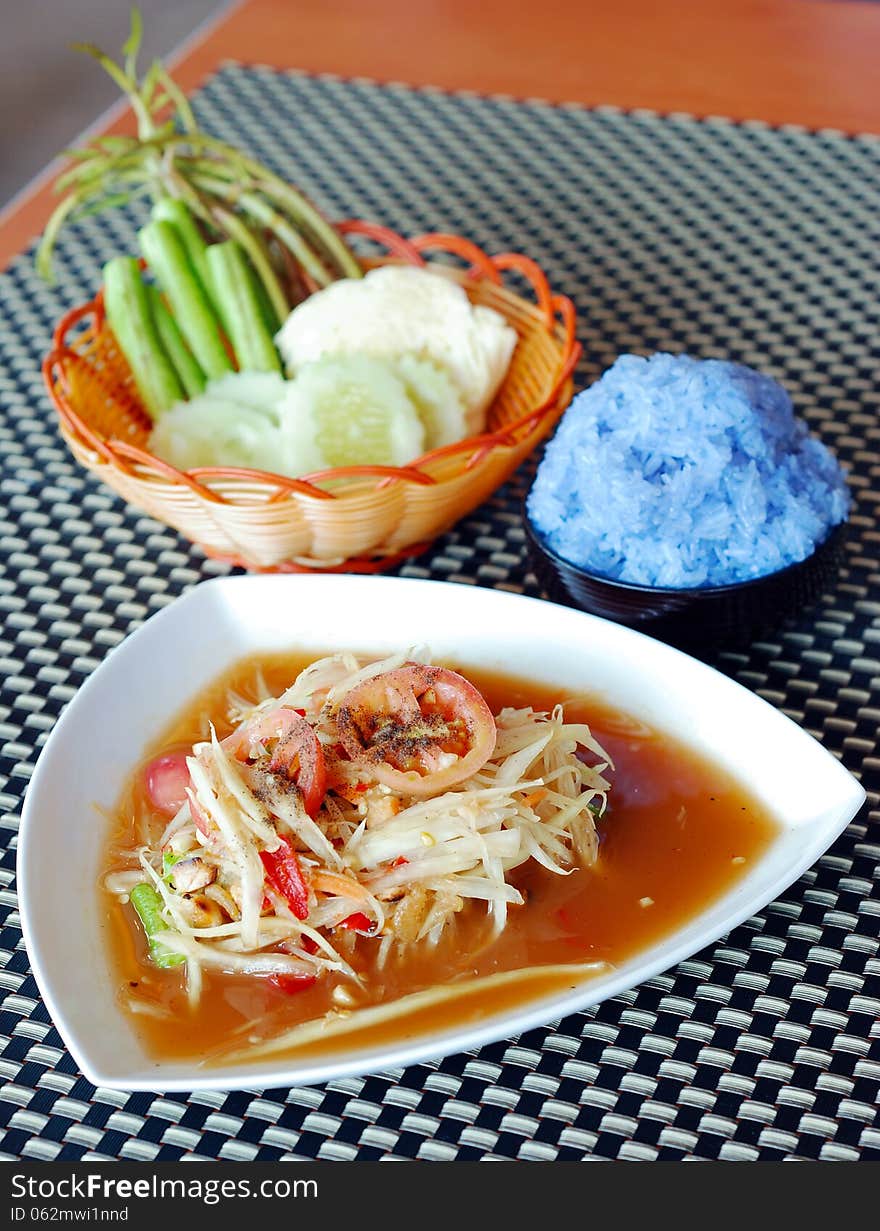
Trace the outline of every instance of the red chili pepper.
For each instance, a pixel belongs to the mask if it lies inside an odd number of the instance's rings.
[[[372,932],[374,926],[371,920],[362,912],[356,912],[349,916],[341,922],[339,926],[348,929],[356,931],[360,933],[368,933]]]
[[[268,882],[275,891],[285,898],[294,914],[299,919],[307,918],[309,911],[309,892],[296,853],[285,840],[281,838],[279,848],[273,852],[261,852],[260,857],[263,864]]]
[[[405,865],[409,863],[409,860],[405,857],[401,855],[391,862],[391,867],[396,867]]]
[[[291,995],[305,991],[316,983],[316,976],[312,975],[273,974],[269,976],[268,982],[278,990]]]

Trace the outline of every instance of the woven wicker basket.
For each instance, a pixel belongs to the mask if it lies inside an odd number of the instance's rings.
[[[570,300],[552,293],[541,269],[527,257],[512,253],[490,258],[473,244],[454,236],[431,234],[409,241],[372,224],[352,220],[338,227],[345,234],[378,242],[387,251],[383,259],[364,259],[364,267],[391,261],[423,264],[427,250],[462,258],[466,266],[432,265],[463,285],[472,301],[499,310],[520,337],[508,374],[489,412],[486,433],[429,453],[403,468],[367,466],[330,470],[298,480],[254,470],[209,467],[181,473],[145,450],[151,423],[140,402],[129,371],[104,320],[102,296],[68,313],[57,327],[53,349],[44,362],[44,378],[59,416],[62,434],[77,459],[131,503],[198,544],[210,556],[260,571],[375,571],[418,552],[501,485],[557,420],[572,396],[571,376],[580,348],[574,337],[575,313]],[[504,274],[523,277],[535,296],[529,301],[502,284]]]

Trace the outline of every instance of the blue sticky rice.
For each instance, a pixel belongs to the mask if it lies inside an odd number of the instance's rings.
[[[531,521],[542,541],[568,562],[608,578],[649,586],[687,588],[724,585],[765,575],[806,558],[833,526],[845,520],[851,503],[843,472],[831,451],[810,435],[804,422],[795,416],[789,393],[776,381],[749,368],[731,362],[660,353],[648,358],[623,355],[595,384],[575,397],[548,446],[526,504]]]

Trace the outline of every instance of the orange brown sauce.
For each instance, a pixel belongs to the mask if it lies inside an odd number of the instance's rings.
[[[526,905],[511,909],[505,932],[491,941],[480,905],[467,908],[462,922],[436,950],[417,949],[378,972],[371,961],[377,942],[360,938],[351,963],[367,978],[359,1004],[380,1003],[451,980],[558,963],[622,962],[674,931],[739,879],[761,855],[777,834],[773,819],[728,774],[670,738],[589,697],[568,697],[541,684],[452,663],[482,691],[494,713],[506,706],[528,705],[546,711],[562,700],[568,721],[587,722],[615,763],[608,809],[600,824],[600,853],[596,865],[561,878],[531,863],[516,873],[517,884],[526,891]],[[134,996],[172,1011],[167,1019],[132,1013],[133,1024],[153,1055],[162,1059],[199,1058],[221,1050],[248,1024],[271,1015],[271,1031],[262,1026],[258,1033],[278,1033],[331,1010],[335,977],[324,978],[307,991],[292,996],[273,989],[265,980],[205,972],[203,998],[197,1010],[189,1010],[180,970],[158,971],[148,960],[141,930],[132,910],[101,889],[109,945],[122,999]],[[211,716],[221,739],[231,727],[224,720],[227,689],[252,698],[257,667],[276,696],[318,655],[278,654],[245,660],[229,670],[175,719],[144,760],[205,738],[204,717]],[[515,985],[458,997],[436,1008],[359,1031],[358,1042],[367,1045],[410,1037],[424,1030],[475,1021],[571,984],[551,974],[522,989]],[[118,806],[105,873],[122,867],[118,853],[137,844],[146,823],[156,840],[165,822],[151,823],[140,766]],[[336,1049],[338,1039],[303,1045],[302,1053]]]

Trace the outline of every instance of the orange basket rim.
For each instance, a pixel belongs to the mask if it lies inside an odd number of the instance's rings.
[[[560,344],[560,363],[553,385],[541,402],[516,420],[493,431],[473,435],[423,454],[404,467],[365,465],[333,468],[295,478],[265,470],[231,466],[179,469],[145,449],[114,437],[104,437],[86,423],[70,402],[65,375],[65,364],[88,362],[67,338],[73,328],[91,318],[91,329],[98,331],[104,322],[103,288],[89,301],[71,308],[56,324],[52,348],[43,361],[44,382],[57,413],[70,434],[81,439],[107,463],[132,474],[132,464],[153,470],[172,483],[186,486],[211,503],[225,500],[211,485],[240,482],[269,485],[276,489],[269,502],[297,493],[321,500],[335,500],[346,492],[329,491],[319,483],[373,478],[378,489],[400,481],[426,486],[442,484],[445,480],[426,471],[424,467],[468,454],[464,469],[474,469],[493,449],[513,447],[519,438],[532,432],[545,416],[553,412],[583,350],[575,335],[576,311],[571,298],[552,291],[545,273],[538,263],[522,253],[507,252],[491,256],[467,238],[436,231],[407,239],[386,227],[360,219],[349,219],[335,224],[342,235],[359,235],[383,246],[388,254],[382,258],[359,258],[365,268],[394,263],[426,265],[425,252],[433,251],[455,256],[466,262],[464,270],[445,265],[433,267],[462,283],[486,281],[501,288],[505,271],[520,273],[531,287],[536,303],[530,306],[542,316],[544,327]]]

